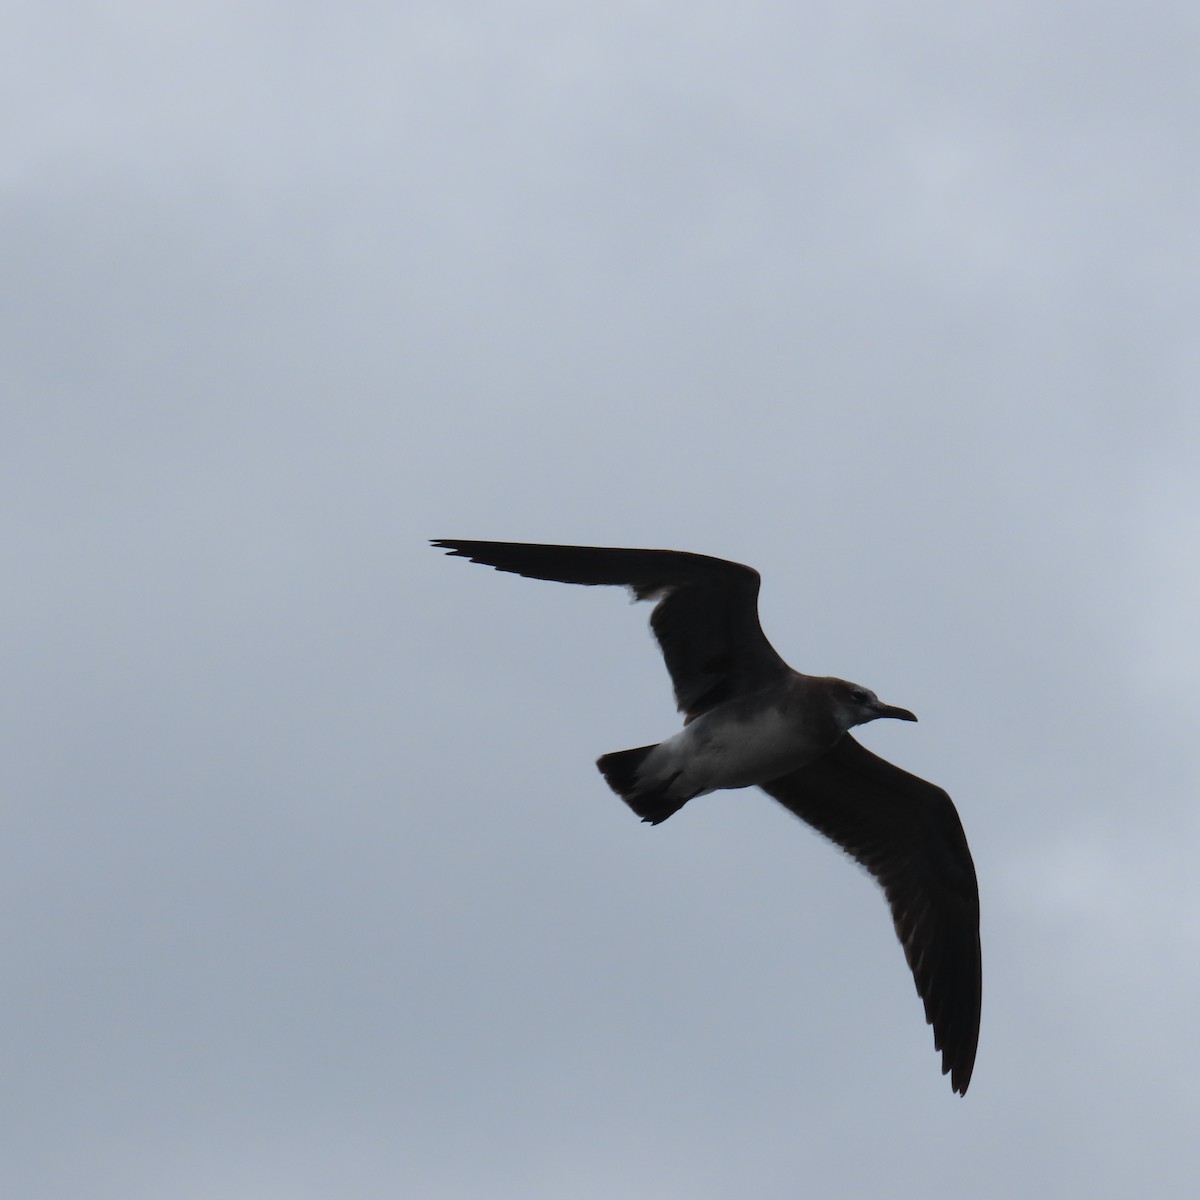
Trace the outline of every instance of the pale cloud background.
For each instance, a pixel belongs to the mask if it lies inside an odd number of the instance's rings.
[[[0,280],[5,653],[2,1054],[6,1192],[23,1200],[352,1197],[501,1198],[1188,1196],[1198,1185],[1200,950],[1196,737],[1200,242],[1200,20],[1193,6],[515,3],[11,5],[0,47],[4,267]],[[669,546],[734,557],[763,571],[763,626],[794,666],[860,679],[922,722],[866,731],[871,747],[951,790],[981,876],[985,1021],[971,1093],[952,1097],[879,893],[844,858],[757,791],[706,797],[658,830],[640,826],[606,788],[592,760],[675,729],[669,685],[643,622],[618,592],[539,585],[442,558],[423,544],[436,535]]]

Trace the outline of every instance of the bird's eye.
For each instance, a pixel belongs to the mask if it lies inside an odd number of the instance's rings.
[[[853,689],[851,692],[851,699],[856,703],[861,704],[867,702],[867,693],[861,689]]]

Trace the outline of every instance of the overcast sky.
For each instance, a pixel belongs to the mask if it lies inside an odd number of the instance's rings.
[[[1200,922],[1196,622],[1200,604],[1200,18],[1194,5],[663,3],[115,3],[10,4],[0,45],[2,237],[0,337],[3,689],[0,1052],[4,1192],[22,1200],[725,1199],[1194,1195],[1200,1168]],[[975,856],[983,904],[984,1025],[970,1093],[951,1095],[880,893],[864,873],[758,790],[710,795],[657,829],[638,824],[592,766],[598,754],[666,737],[679,723],[645,617],[621,592],[529,582],[441,556],[430,536],[691,548],[759,567],[764,629],[794,667],[858,680],[921,718],[865,730],[865,743],[955,797]]]

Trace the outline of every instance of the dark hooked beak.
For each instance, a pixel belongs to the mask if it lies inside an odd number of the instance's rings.
[[[909,710],[898,707],[881,704],[876,708],[876,718],[893,718],[908,721],[917,722],[917,716]]]

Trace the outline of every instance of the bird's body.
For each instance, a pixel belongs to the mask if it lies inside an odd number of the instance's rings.
[[[757,694],[731,699],[700,715],[676,734],[661,742],[645,764],[649,770],[679,770],[681,774],[672,787],[674,794],[690,798],[720,790],[752,786],[794,770],[829,749],[841,731],[811,721],[811,707],[806,701],[803,677],[797,676],[786,694]]]
[[[965,1093],[973,1067],[978,1037],[981,987],[978,891],[969,849],[955,807],[943,790],[871,754],[847,733],[852,727],[886,716],[915,722],[912,712],[884,704],[868,689],[837,678],[804,675],[786,665],[763,635],[757,616],[758,573],[740,564],[685,552],[438,539],[433,544],[472,561],[528,577],[587,585],[616,585],[630,587],[636,599],[656,600],[650,623],[663,652],[685,722],[682,730],[659,743],[603,755],[596,763],[611,787],[644,821],[660,824],[694,797],[723,789],[759,786],[860,861],[881,884],[954,1090]]]
[[[688,721],[682,730],[655,746],[646,758],[642,775],[644,787],[664,786],[669,795],[682,801],[719,790],[742,788],[759,784],[800,768],[829,750],[846,730],[823,702],[828,691],[844,681],[810,677],[791,670],[788,678],[776,686],[725,700]]]

